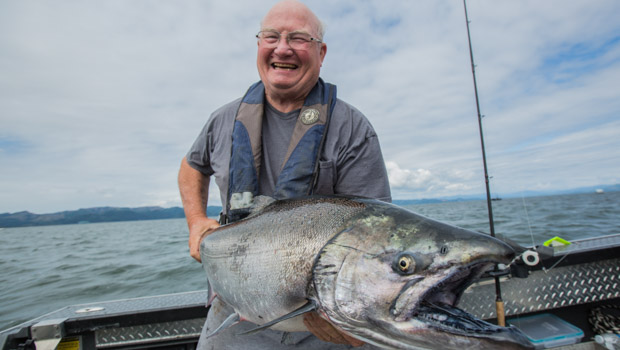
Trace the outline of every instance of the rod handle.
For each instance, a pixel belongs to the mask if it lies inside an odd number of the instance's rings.
[[[497,321],[499,326],[504,327],[506,326],[504,305],[503,301],[496,301],[496,307]]]

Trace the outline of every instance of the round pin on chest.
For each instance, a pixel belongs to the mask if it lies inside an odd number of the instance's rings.
[[[301,122],[306,125],[310,125],[315,123],[318,121],[319,117],[319,111],[316,109],[311,108],[303,111],[300,117],[301,118]]]

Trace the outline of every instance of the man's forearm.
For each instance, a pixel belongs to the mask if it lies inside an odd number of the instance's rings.
[[[188,164],[185,158],[183,158],[179,171],[178,182],[181,198],[186,218],[190,228],[193,220],[198,219],[205,218],[208,199],[209,178],[193,168]]]
[[[206,212],[208,197],[209,177],[204,175],[190,166],[184,157],[179,171],[178,182],[189,231],[189,238],[188,242],[190,255],[199,262],[201,261],[200,252],[200,243],[203,238],[219,226],[219,223],[215,220],[207,217]]]

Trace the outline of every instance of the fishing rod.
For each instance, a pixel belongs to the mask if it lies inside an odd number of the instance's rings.
[[[468,14],[467,11],[466,0],[463,0],[467,31],[470,57],[472,72],[475,96],[478,120],[480,138],[485,181],[488,213],[490,230],[490,236],[495,237],[495,233],[492,206],[492,202],[489,183],[489,179],[482,126],[482,117],[480,107],[474,61],[471,40]],[[495,280],[496,298],[496,310],[498,325],[505,326],[505,319],[504,304],[501,295],[501,289],[497,263],[492,274]]]

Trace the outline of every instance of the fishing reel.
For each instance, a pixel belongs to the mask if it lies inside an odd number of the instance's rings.
[[[526,264],[524,265],[532,266],[536,266],[540,261],[539,255],[537,251],[529,250],[525,250],[527,251],[523,252],[520,258]]]
[[[540,264],[542,260],[553,256],[553,248],[542,245],[531,248],[523,250],[515,259],[511,265],[511,275],[515,277],[522,278],[526,278],[529,274],[529,270],[536,267]]]

